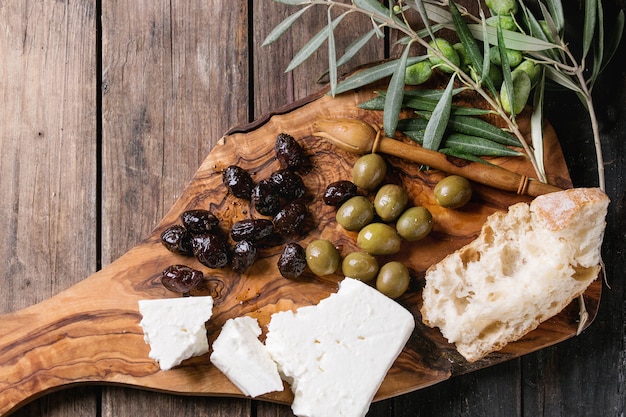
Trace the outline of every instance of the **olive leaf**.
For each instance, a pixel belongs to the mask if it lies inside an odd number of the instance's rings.
[[[405,90],[403,98],[402,107],[416,110],[420,114],[424,115],[425,118],[430,119],[430,114],[435,108],[443,93],[443,90]],[[386,92],[376,92],[377,96],[363,102],[358,105],[359,108],[367,110],[384,110],[386,98]],[[463,115],[472,116],[490,114],[491,110],[464,106],[452,105],[451,113],[457,115]],[[465,89],[466,88],[458,88],[453,90],[453,95]],[[426,116],[426,111],[429,114]]]
[[[523,156],[524,154],[520,152],[482,137],[468,135],[460,133],[453,133],[445,137],[443,146],[447,148],[456,149],[467,154],[479,156]]]
[[[450,12],[439,6],[431,3],[422,3],[426,11],[428,18],[432,21],[436,23],[443,24],[447,24],[453,21]]]
[[[335,95],[335,91],[337,83],[337,65],[336,50],[334,34],[333,25],[333,19],[331,13],[332,8],[330,6],[327,10],[328,24],[327,29],[328,33],[327,37],[328,41],[328,60],[329,64],[328,68],[330,89],[331,95]]]
[[[367,32],[363,35],[358,38],[350,44],[346,48],[343,55],[337,62],[338,66],[345,64],[351,60],[370,40],[373,36],[377,34],[378,32],[376,28],[374,28]]]
[[[592,44],[594,36],[596,23],[597,19],[597,0],[585,0],[585,8],[583,30],[583,45],[582,56],[581,60],[584,61],[588,54]]]
[[[547,15],[549,15],[554,23],[557,30],[557,33],[561,33],[564,27],[564,15],[563,8],[562,4],[560,0],[545,0],[545,5],[548,11]],[[543,7],[543,2],[539,4]]]
[[[334,30],[341,21],[345,17],[347,13],[343,13],[329,24],[330,28],[325,27],[321,30],[308,41],[301,50],[298,51],[289,64],[284,72],[289,72],[291,71],[300,65],[314,53],[326,40],[328,38],[329,30]]]
[[[404,84],[405,73],[409,51],[410,51],[411,43],[409,43],[406,47],[400,59],[399,59],[390,81],[385,99],[383,118],[383,129],[386,136],[393,137],[395,132],[402,105],[405,82]]]
[[[495,95],[497,94],[495,86],[489,74],[488,70],[485,69],[483,58],[477,43],[470,31],[466,23],[463,19],[454,1],[450,0],[449,2],[450,10],[455,28],[461,42],[470,59],[471,65],[475,68],[476,73],[480,75],[481,81],[485,83],[490,91]]]
[[[405,45],[414,39],[410,36],[404,36],[396,41],[394,44]],[[445,27],[443,24],[437,24],[433,25],[429,25],[430,32],[436,33]],[[416,36],[419,38],[424,38],[430,36],[428,30],[425,28],[416,32]]]
[[[484,80],[487,76],[490,78],[489,74],[491,62],[490,64],[490,47],[487,42],[483,42],[483,64],[481,76]],[[486,19],[482,8],[478,11],[481,19],[481,25],[484,39],[488,38],[487,32],[487,28]],[[492,94],[496,95],[497,93],[492,91]]]
[[[281,22],[268,34],[263,43],[262,46],[267,46],[271,44],[277,40],[281,36],[313,5],[308,5],[310,6],[305,7],[294,13],[287,18]]]
[[[529,52],[542,51],[560,47],[561,46],[528,35],[504,29],[502,29],[502,36],[504,41],[504,45],[509,49]],[[468,28],[474,37],[479,40],[494,45],[498,45],[498,41],[497,28],[488,26],[485,31],[487,35],[486,39],[483,33],[483,26],[480,24],[468,24]]]
[[[285,4],[290,5],[299,5],[309,3],[310,0],[273,0],[276,2]]]
[[[547,78],[564,87],[579,94],[583,93],[582,92],[581,88],[567,75],[550,66],[545,66],[544,68]]]
[[[349,45],[346,48],[343,55],[336,61],[336,66],[338,67],[347,63],[367,44],[374,35],[378,33],[377,29],[375,28],[356,39]],[[316,81],[320,82],[323,78],[329,74],[330,68],[321,74]]]
[[[485,164],[490,165],[495,165],[477,156],[462,152],[456,149],[448,148],[440,148],[439,152],[444,154],[450,156],[462,159]]]
[[[599,75],[603,60],[604,48],[604,30],[603,25],[600,23],[603,22],[604,14],[601,1],[597,1],[597,15],[598,23],[596,28],[597,40],[595,48],[593,48],[593,64],[591,74],[589,78],[590,89],[592,89],[598,76]]]
[[[421,131],[425,130],[427,123],[428,125],[428,120],[424,118],[421,118],[408,118],[399,120],[397,128],[403,132],[412,131]]]
[[[614,29],[609,36],[608,40],[605,47],[605,52],[600,72],[604,71],[604,70],[613,57],[619,46],[620,41],[624,30],[624,23],[625,19],[624,10],[620,10],[618,14],[615,22]]]
[[[431,26],[427,11],[426,10],[422,1],[423,0],[413,0],[409,2],[412,6],[414,8],[418,11],[423,22],[426,30],[431,39],[435,39],[434,31]]]
[[[507,48],[504,42],[503,31],[499,22],[497,28],[497,38],[502,71],[503,75],[503,83],[507,94],[507,98],[510,104],[510,113],[513,118],[515,115],[515,105],[514,88],[512,80],[512,75],[507,52]]]
[[[439,150],[444,149],[448,149],[455,152],[457,157],[466,159],[459,155],[483,156],[502,157],[508,156],[511,157],[525,156],[523,153],[505,146],[481,137],[467,135],[460,133],[452,133],[443,137]],[[402,131],[408,138],[423,146],[424,140],[424,134],[425,130],[412,130],[410,131]]]
[[[414,97],[433,100],[436,101],[440,99],[444,91],[440,89],[419,89],[415,90],[405,90],[405,96],[410,98]],[[457,88],[454,88],[452,92],[453,96],[468,89],[468,87],[461,87]]]
[[[387,61],[375,66],[359,71],[340,82],[337,87],[335,93],[338,94],[368,85],[378,81],[393,74],[398,68],[399,59]],[[420,57],[409,57],[406,61],[406,66],[408,66],[428,58],[420,55]]]
[[[543,125],[543,106],[544,98],[545,74],[543,71],[541,77],[535,88],[533,100],[533,109],[530,122],[531,128],[531,140],[533,148],[533,153],[535,157],[539,175],[542,181],[546,181],[546,177],[544,161]]]
[[[455,77],[454,73],[450,78],[445,90],[432,113],[425,129],[423,146],[427,149],[434,150],[438,150],[450,117],[452,101],[452,95]]]
[[[451,109],[451,115],[470,116],[480,116],[494,112],[490,110],[472,107],[462,106],[452,104]],[[416,109],[415,111],[418,115],[427,119],[431,119],[432,111],[436,105],[432,107],[432,110],[429,109]],[[415,108],[415,106],[411,107],[412,103],[412,100],[407,100],[408,105],[407,107]]]
[[[525,25],[529,31],[530,35],[537,39],[547,42],[551,42],[547,35],[544,31],[541,25],[534,15],[531,10],[527,8],[523,3],[520,7],[523,13],[524,21]],[[559,57],[559,53],[554,49],[544,49],[539,55],[544,55],[555,61],[563,60]],[[558,33],[556,33],[556,28],[555,26],[552,32],[552,36],[558,38]]]
[[[474,116],[477,115],[467,115],[456,113],[453,109],[449,118],[447,128],[448,130],[473,136],[478,136],[506,146],[522,147],[521,141],[512,134],[488,122]],[[420,123],[413,125],[414,122],[408,122],[400,121],[398,125],[407,130],[415,130],[420,128]],[[431,118],[432,113],[420,111],[416,111],[417,115],[427,120]],[[407,119],[410,120],[421,120],[419,119]]]
[[[512,134],[479,118],[453,114],[448,121],[448,128],[457,132],[463,133],[468,135],[477,136],[484,138],[503,145],[509,146],[520,147],[522,146],[519,140]]]
[[[392,11],[376,0],[352,0],[353,4],[358,7],[367,12],[370,12],[373,16],[377,17],[383,21],[389,20],[393,20],[394,24],[406,28],[405,22],[403,22],[394,15]]]

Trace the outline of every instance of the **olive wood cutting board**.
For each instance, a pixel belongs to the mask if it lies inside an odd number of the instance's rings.
[[[323,91],[245,126],[233,129],[224,136],[204,161],[183,193],[150,236],[110,265],[57,295],[36,305],[0,317],[0,415],[6,415],[37,396],[74,384],[116,384],[187,395],[242,396],[237,388],[209,362],[208,355],[190,359],[175,369],[163,371],[148,357],[149,347],[144,341],[137,300],[180,296],[165,289],[160,282],[160,274],[169,265],[182,263],[202,270],[208,279],[191,295],[210,294],[215,298],[214,314],[207,326],[210,343],[216,338],[223,323],[229,318],[250,314],[266,326],[273,312],[315,304],[335,291],[342,276],[337,274],[319,278],[307,271],[300,280],[288,280],[281,277],[275,265],[283,246],[263,249],[260,258],[246,274],[238,275],[228,269],[210,270],[193,259],[170,253],[160,242],[160,234],[168,226],[180,223],[179,216],[185,210],[199,208],[209,209],[219,218],[224,229],[240,218],[259,217],[250,204],[227,193],[221,178],[221,170],[232,163],[247,169],[257,181],[266,178],[280,167],[273,150],[277,133],[288,133],[301,143],[310,157],[310,168],[302,176],[307,187],[311,217],[308,234],[298,242],[304,247],[313,238],[331,239],[344,255],[356,249],[355,232],[345,232],[334,221],[335,209],[322,203],[320,197],[329,182],[350,178],[351,165],[358,158],[313,135],[313,122],[319,117],[342,117],[359,118],[379,127],[382,122],[382,112],[361,110],[356,105],[374,96],[372,88],[331,98]],[[397,300],[414,314],[416,327],[405,348],[388,374],[376,396],[380,400],[429,386],[456,375],[483,368],[551,345],[576,335],[579,303],[575,302],[520,340],[474,364],[467,363],[437,330],[423,326],[419,312],[424,273],[429,266],[474,239],[489,214],[530,198],[474,184],[474,196],[468,205],[458,210],[443,209],[436,204],[432,190],[444,172],[420,170],[419,165],[388,156],[389,170],[386,181],[402,183],[408,191],[411,204],[426,206],[434,216],[434,229],[430,236],[421,241],[403,244],[400,254],[378,260],[398,259],[410,266],[415,275],[409,291]],[[550,126],[545,125],[546,167],[550,183],[566,189],[572,185],[556,135]],[[532,169],[524,157],[492,159],[494,163],[521,174],[533,176]],[[584,294],[590,323],[596,314],[601,292],[601,282],[597,279]],[[290,403],[292,395],[287,385],[284,391],[263,396],[266,401]],[[524,113],[518,118],[522,132],[528,132],[528,114]]]

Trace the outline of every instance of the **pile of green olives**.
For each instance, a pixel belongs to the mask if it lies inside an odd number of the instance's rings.
[[[373,255],[391,255],[396,253],[400,250],[401,240],[414,241],[425,238],[432,229],[433,218],[428,209],[421,207],[408,207],[409,197],[406,191],[401,185],[390,183],[381,185],[387,172],[386,161],[378,154],[372,153],[360,157],[355,161],[352,172],[352,179],[349,183],[363,190],[368,194],[372,193],[373,197],[356,194],[338,206],[336,213],[336,222],[346,230],[358,232],[357,245],[366,252]],[[336,187],[334,183],[329,185],[325,195]],[[390,224],[396,221],[395,228]]]
[[[414,242],[426,238],[432,231],[434,222],[432,214],[426,207],[409,205],[409,195],[401,185],[391,183],[383,184],[387,171],[386,161],[379,154],[368,154],[357,159],[352,169],[352,181],[342,180],[329,185],[324,194],[325,204],[336,207],[336,222],[347,231],[357,232],[356,241],[359,250],[346,255],[342,261],[337,250],[330,242],[320,240],[312,242],[307,250],[307,262],[310,270],[320,276],[336,272],[339,266],[344,276],[366,281],[375,280],[377,289],[393,299],[400,296],[409,288],[410,274],[408,268],[400,262],[391,261],[379,267],[377,256],[390,256],[399,253],[403,241]],[[471,183],[466,179],[457,175],[449,175],[441,180],[434,189],[434,195],[439,205],[445,208],[456,209],[468,203],[472,196]]]
[[[407,192],[401,185],[390,183],[383,183],[387,174],[387,165],[382,156],[372,153],[360,157],[354,162],[351,181],[343,180],[329,184],[324,194],[324,203],[337,207],[335,216],[338,224],[347,231],[357,232],[356,243],[360,250],[347,254],[341,261],[338,250],[327,240],[317,240],[310,243],[306,251],[306,258],[309,269],[316,275],[325,275],[336,272],[339,266],[344,276],[365,281],[375,281],[376,288],[393,299],[403,294],[408,287],[410,274],[408,268],[398,261],[391,261],[380,267],[376,256],[389,256],[399,252],[403,241],[415,241],[425,238],[431,232],[433,225],[433,217],[426,207],[409,207],[409,197]]]

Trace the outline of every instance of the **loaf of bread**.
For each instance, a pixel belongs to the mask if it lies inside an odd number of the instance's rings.
[[[426,273],[426,282],[423,294],[422,319],[426,325],[439,328],[444,337],[471,363],[517,339],[534,329],[542,322],[557,314],[588,287],[597,277],[600,270],[601,256],[600,251],[604,233],[606,216],[609,200],[606,194],[597,188],[574,188],[537,197],[531,204],[521,203],[511,206],[507,212],[497,212],[488,217],[478,238],[431,267]]]

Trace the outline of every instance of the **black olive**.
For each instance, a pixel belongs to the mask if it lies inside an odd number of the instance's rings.
[[[215,233],[202,233],[204,234],[195,235],[192,240],[193,246],[193,253],[199,262],[208,267],[213,268],[221,268],[229,264],[231,253],[231,249],[226,238],[223,235]]]
[[[218,218],[209,211],[201,209],[197,209],[195,210],[189,210],[182,213],[181,218],[183,226],[192,234],[197,234],[211,231],[215,229],[219,222]]]
[[[277,232],[285,236],[294,236],[302,232],[302,228],[305,223],[308,211],[305,205],[300,202],[296,201],[288,204],[276,214],[273,220],[274,227]]]
[[[350,181],[345,180],[341,180],[332,183],[328,185],[324,193],[323,198],[324,203],[327,205],[338,207],[351,198],[357,195],[357,186]]]
[[[254,242],[260,248],[269,248],[279,246],[285,243],[285,238],[278,232],[274,231],[274,232],[267,236]]]
[[[246,240],[255,241],[263,239],[272,234],[274,227],[272,221],[265,219],[245,219],[234,223],[231,229],[231,238],[235,241],[239,241]]]
[[[298,174],[287,169],[282,169],[272,173],[269,179],[273,184],[275,190],[280,197],[288,201],[295,200],[304,196],[306,192],[306,188],[302,179]]]
[[[241,167],[234,165],[230,165],[222,171],[222,178],[223,182],[227,189],[236,197],[248,200],[250,200],[252,189],[254,187],[254,183],[249,173]]]
[[[281,166],[281,167],[296,170],[302,167],[306,162],[307,157],[303,149],[300,145],[291,135],[284,133],[280,133],[277,137],[275,144],[275,150],[276,156]]]
[[[173,225],[164,230],[160,236],[162,244],[169,250],[174,253],[189,256],[193,256],[191,234],[181,225]]]
[[[245,272],[255,261],[257,257],[257,249],[255,245],[251,241],[247,240],[241,240],[234,245],[233,249],[233,253],[231,263],[231,267],[234,272],[241,273]]]
[[[162,274],[161,281],[165,288],[171,291],[186,294],[194,288],[201,282],[204,277],[202,272],[184,265],[171,265],[164,270]]]
[[[306,258],[306,253],[303,247],[296,243],[287,243],[277,263],[279,271],[284,278],[292,279],[297,278],[302,274],[307,265]]]
[[[277,213],[281,206],[280,198],[272,182],[268,179],[260,180],[253,189],[251,195],[251,200],[255,208],[260,214],[265,215],[272,216]]]

